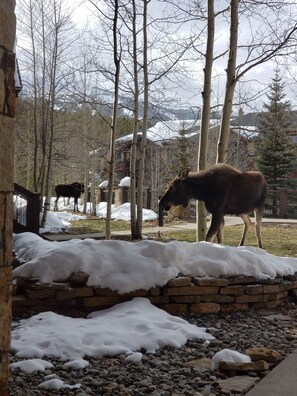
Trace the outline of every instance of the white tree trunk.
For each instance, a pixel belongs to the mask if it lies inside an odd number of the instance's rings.
[[[108,200],[107,204],[106,225],[106,239],[111,239],[111,210],[112,206],[114,177],[115,167],[115,142],[116,138],[117,116],[118,105],[119,95],[120,71],[120,61],[118,51],[118,35],[117,28],[118,15],[119,9],[118,0],[115,0],[114,7],[113,32],[113,50],[114,56],[115,74],[114,97],[113,110],[111,130],[110,143],[110,157],[109,166],[110,166],[108,183]]]
[[[208,141],[208,137],[210,114],[211,92],[211,83],[213,59],[214,34],[215,30],[214,0],[208,0],[208,31],[205,66],[204,71],[204,85],[202,95],[203,104],[202,109],[201,120],[200,135],[198,155],[198,171],[205,169],[207,165]],[[197,233],[196,237],[197,241],[205,240],[207,228],[207,212],[203,201],[198,201],[196,210],[197,212]]]
[[[231,19],[230,32],[229,55],[228,63],[226,73],[227,71],[227,79],[225,96],[224,100],[223,111],[220,129],[219,140],[218,142],[217,163],[226,162],[228,151],[228,147],[230,131],[230,121],[232,112],[233,102],[234,93],[236,84],[236,65],[237,55],[238,33],[238,0],[231,0]]]

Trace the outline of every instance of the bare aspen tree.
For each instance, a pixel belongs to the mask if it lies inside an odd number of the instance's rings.
[[[218,144],[217,162],[225,162],[227,157],[229,138],[229,129],[232,110],[234,93],[235,89],[236,81],[236,66],[237,56],[238,34],[238,0],[231,0],[230,5],[231,14],[230,27],[229,55],[227,69],[226,68],[227,78],[222,119],[220,128],[220,132]]]
[[[228,57],[228,62],[226,71],[227,77],[226,87],[217,153],[217,162],[225,162],[227,158],[230,126],[230,121],[232,112],[234,93],[237,82],[255,67],[281,55],[290,52],[290,47],[295,45],[297,28],[296,15],[290,14],[288,8],[291,4],[281,1],[272,4],[268,3],[259,4],[257,1],[250,1],[249,7],[245,7],[245,2],[242,3],[245,12],[249,12],[249,17],[252,22],[255,15],[262,20],[264,27],[269,27],[269,33],[265,28],[263,32],[259,27],[259,32],[253,34],[250,42],[245,45],[239,45],[238,40],[239,8],[240,4],[238,0],[230,0],[230,35]],[[237,57],[238,48],[246,51],[245,59],[239,65]],[[286,24],[279,25],[279,19],[284,16],[279,13],[285,13],[287,19]],[[269,11],[272,13],[275,19],[274,24],[270,19]]]
[[[144,91],[143,119],[142,126],[142,134],[140,155],[139,178],[139,182],[137,188],[137,235],[140,239],[142,235],[142,224],[143,194],[144,175],[145,169],[145,165],[146,149],[147,139],[148,117],[148,111],[149,89],[148,66],[148,56],[147,52],[148,50],[147,27],[147,20],[148,4],[151,0],[144,0],[143,3],[143,69]]]
[[[71,10],[64,11],[62,0],[20,0],[20,9],[23,15],[20,25],[20,29],[28,43],[28,47],[20,48],[23,64],[32,78],[27,87],[34,99],[34,116],[33,120],[34,140],[34,166],[33,170],[34,190],[40,192],[41,200],[45,194],[45,199],[41,227],[45,225],[51,194],[51,185],[54,150],[54,145],[56,137],[57,97],[59,93],[64,95],[66,90],[69,71],[66,61],[71,62],[70,50],[77,37],[75,33],[69,36],[69,32],[73,27],[71,20]]]
[[[120,73],[120,62],[121,64],[120,54],[118,46],[118,25],[119,7],[118,0],[114,0],[114,5],[113,28],[113,56],[115,71],[114,75],[115,79],[114,84],[114,95],[113,108],[112,121],[110,133],[110,150],[109,167],[108,190],[107,212],[106,217],[106,239],[111,239],[111,212],[113,196],[114,186],[115,156],[115,144],[116,136],[117,118],[119,95]]]
[[[134,115],[133,130],[133,134],[131,150],[130,177],[130,197],[131,229],[132,239],[138,239],[137,225],[136,202],[136,196],[137,176],[136,172],[137,152],[137,148],[139,127],[139,97],[140,93],[139,84],[138,69],[139,69],[138,65],[137,34],[137,15],[136,4],[135,0],[132,0],[132,13],[131,17],[132,21],[132,28],[133,50],[133,63],[134,85],[134,102],[133,109]]]
[[[204,82],[202,94],[202,108],[201,119],[200,134],[198,156],[198,170],[206,169],[207,165],[208,143],[208,136],[210,116],[211,94],[211,83],[212,75],[213,55],[214,39],[215,27],[214,0],[208,0],[208,17],[206,53],[205,59],[204,76]],[[197,201],[197,233],[196,237],[197,241],[205,240],[207,228],[207,212],[203,201]]]
[[[53,6],[53,23],[54,27],[53,36],[52,56],[51,67],[49,77],[50,82],[49,99],[49,116],[48,147],[46,166],[45,177],[44,183],[43,183],[45,195],[44,207],[42,219],[41,223],[41,227],[45,227],[47,217],[47,213],[49,209],[50,205],[51,190],[50,187],[51,178],[52,162],[52,158],[54,135],[54,117],[56,93],[56,79],[58,59],[59,44],[59,31],[61,20],[61,7],[59,10],[56,1],[54,1]]]

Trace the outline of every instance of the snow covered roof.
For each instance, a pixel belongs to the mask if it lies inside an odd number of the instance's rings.
[[[176,139],[180,136],[180,132],[183,128],[186,131],[187,137],[193,136],[193,135],[198,133],[198,129],[200,125],[200,121],[196,120],[171,120],[169,121],[161,121],[157,122],[154,126],[148,129],[147,134],[147,139],[153,142],[161,145],[165,141]],[[129,134],[120,138],[116,140],[117,143],[121,143],[128,142],[132,140],[133,134]],[[137,134],[142,136],[142,131]]]
[[[251,141],[257,139],[259,135],[259,132],[257,127],[255,126],[249,125],[251,126],[233,126],[231,127],[234,132],[239,134],[243,137]]]

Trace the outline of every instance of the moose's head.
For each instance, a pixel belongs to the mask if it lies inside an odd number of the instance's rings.
[[[167,211],[172,207],[170,206],[175,206],[182,205],[183,207],[187,207],[190,198],[187,191],[187,187],[185,181],[188,177],[189,172],[189,168],[185,168],[180,172],[178,176],[175,177],[170,183],[167,189],[161,198],[159,204],[161,208]]]

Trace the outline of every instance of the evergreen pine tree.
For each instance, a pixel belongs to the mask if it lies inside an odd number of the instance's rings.
[[[267,96],[269,100],[264,106],[265,112],[261,115],[259,133],[260,141],[256,143],[256,156],[255,160],[256,166],[264,175],[268,183],[270,189],[275,190],[292,187],[295,181],[291,177],[292,171],[296,169],[296,151],[290,133],[292,129],[292,111],[290,101],[285,101],[284,86],[277,70],[270,86],[270,92]]]

